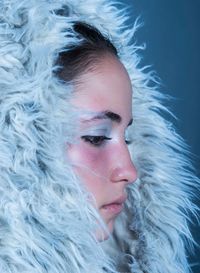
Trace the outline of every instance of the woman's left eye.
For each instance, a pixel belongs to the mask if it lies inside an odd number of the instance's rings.
[[[132,144],[132,140],[125,140],[125,143],[128,145]]]
[[[107,140],[111,140],[111,138],[104,136],[96,136],[84,135],[86,136],[81,136],[81,137],[85,142],[89,142],[92,145],[98,147],[102,145]]]
[[[131,136],[127,128],[127,131],[125,133],[125,143],[128,145],[132,144],[132,141]]]

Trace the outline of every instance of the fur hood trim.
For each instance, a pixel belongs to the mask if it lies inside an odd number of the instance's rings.
[[[138,26],[137,22],[131,27],[125,27],[127,16],[124,10],[115,2],[102,0],[0,0],[0,154],[0,273],[59,273],[63,272],[76,273],[130,272],[135,273],[188,273],[189,268],[186,256],[186,247],[193,242],[188,226],[189,215],[194,214],[196,207],[192,202],[194,189],[200,181],[193,173],[186,146],[180,136],[175,132],[171,123],[165,120],[164,114],[169,113],[162,102],[165,97],[158,91],[158,86],[152,73],[139,66],[138,46],[133,42],[134,34]],[[74,125],[77,115],[68,104],[72,89],[70,85],[64,87],[53,75],[55,60],[59,52],[81,42],[72,31],[73,22],[79,20],[93,25],[110,38],[120,53],[120,58],[127,70],[132,81],[133,95],[134,122],[131,131],[133,142],[129,149],[138,171],[138,181],[128,187],[128,198],[124,212],[119,216],[113,237],[102,243],[97,242],[92,234],[97,220],[101,222],[96,211],[87,201],[88,196],[68,163],[64,159],[63,151],[65,142],[73,140]]]

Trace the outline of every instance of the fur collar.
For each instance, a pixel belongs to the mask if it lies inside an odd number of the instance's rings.
[[[138,46],[133,42],[133,36],[138,26],[137,22],[131,27],[125,28],[126,14],[117,8],[115,2],[103,0],[1,0],[0,5],[0,85],[1,89],[0,106],[0,226],[0,273],[59,273],[63,272],[76,273],[130,272],[135,273],[177,273],[190,272],[186,256],[186,247],[192,243],[192,237],[188,228],[189,213],[195,214],[195,205],[191,202],[195,185],[200,183],[193,173],[186,146],[163,115],[170,112],[163,105],[164,96],[158,91],[158,86],[151,72],[139,66]],[[63,156],[63,146],[65,141],[72,138],[74,127],[72,110],[66,105],[71,93],[71,87],[64,88],[53,76],[54,61],[59,51],[63,48],[80,42],[73,35],[71,26],[75,20],[82,20],[94,25],[105,34],[109,36],[120,52],[120,57],[129,73],[133,85],[134,124],[132,128],[133,143],[130,151],[139,173],[139,180],[128,188],[128,200],[124,213],[119,217],[113,237],[99,244],[91,234],[98,216],[96,212],[86,201],[87,194],[80,186],[77,178]]]

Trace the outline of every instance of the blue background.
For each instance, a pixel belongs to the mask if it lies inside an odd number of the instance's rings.
[[[200,0],[124,0],[123,2],[129,5],[129,10],[131,17],[128,23],[133,24],[136,17],[140,16],[140,22],[144,23],[142,27],[136,33],[135,38],[138,44],[146,44],[146,50],[139,53],[143,55],[142,65],[152,65],[152,69],[156,71],[162,82],[162,91],[176,98],[171,101],[169,107],[178,119],[173,121],[179,134],[185,139],[193,155],[194,164],[196,168],[198,177],[200,174],[200,121],[200,113],[199,109],[200,99],[200,94],[199,90],[200,82],[200,73],[199,69],[200,59],[200,33],[199,29],[200,25]],[[200,249],[195,246],[195,253],[190,255],[189,259],[194,273],[200,273]],[[191,227],[192,233],[196,241],[200,244],[200,226],[196,223]]]

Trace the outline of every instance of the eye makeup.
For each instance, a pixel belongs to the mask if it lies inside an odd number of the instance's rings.
[[[105,141],[111,140],[111,137],[110,137],[112,129],[112,122],[109,120],[92,120],[84,122],[84,123],[80,133],[81,133],[81,139],[94,147],[99,147],[105,144],[107,142]]]
[[[100,136],[104,136],[109,137],[111,133],[112,129],[112,122],[108,120],[101,121],[95,122],[97,121],[87,122],[87,126],[85,123],[81,131],[81,135],[87,135]],[[90,124],[91,123],[93,124]]]
[[[125,132],[125,143],[128,145],[132,144],[132,140],[130,134],[131,136],[130,131],[130,130],[128,127]]]
[[[88,143],[93,145],[94,146],[98,147],[105,143],[108,140],[114,139],[112,138],[115,137],[115,133],[113,131],[113,127],[115,123],[113,123],[113,120],[107,117],[105,117],[105,114],[100,113],[98,116],[95,112],[95,114],[84,113],[84,114],[80,120],[80,125],[77,136],[79,140],[81,139]],[[124,133],[124,142],[128,145],[132,143],[132,141],[130,138],[130,131],[128,127],[127,127]],[[131,122],[129,122],[128,126],[130,126]]]

